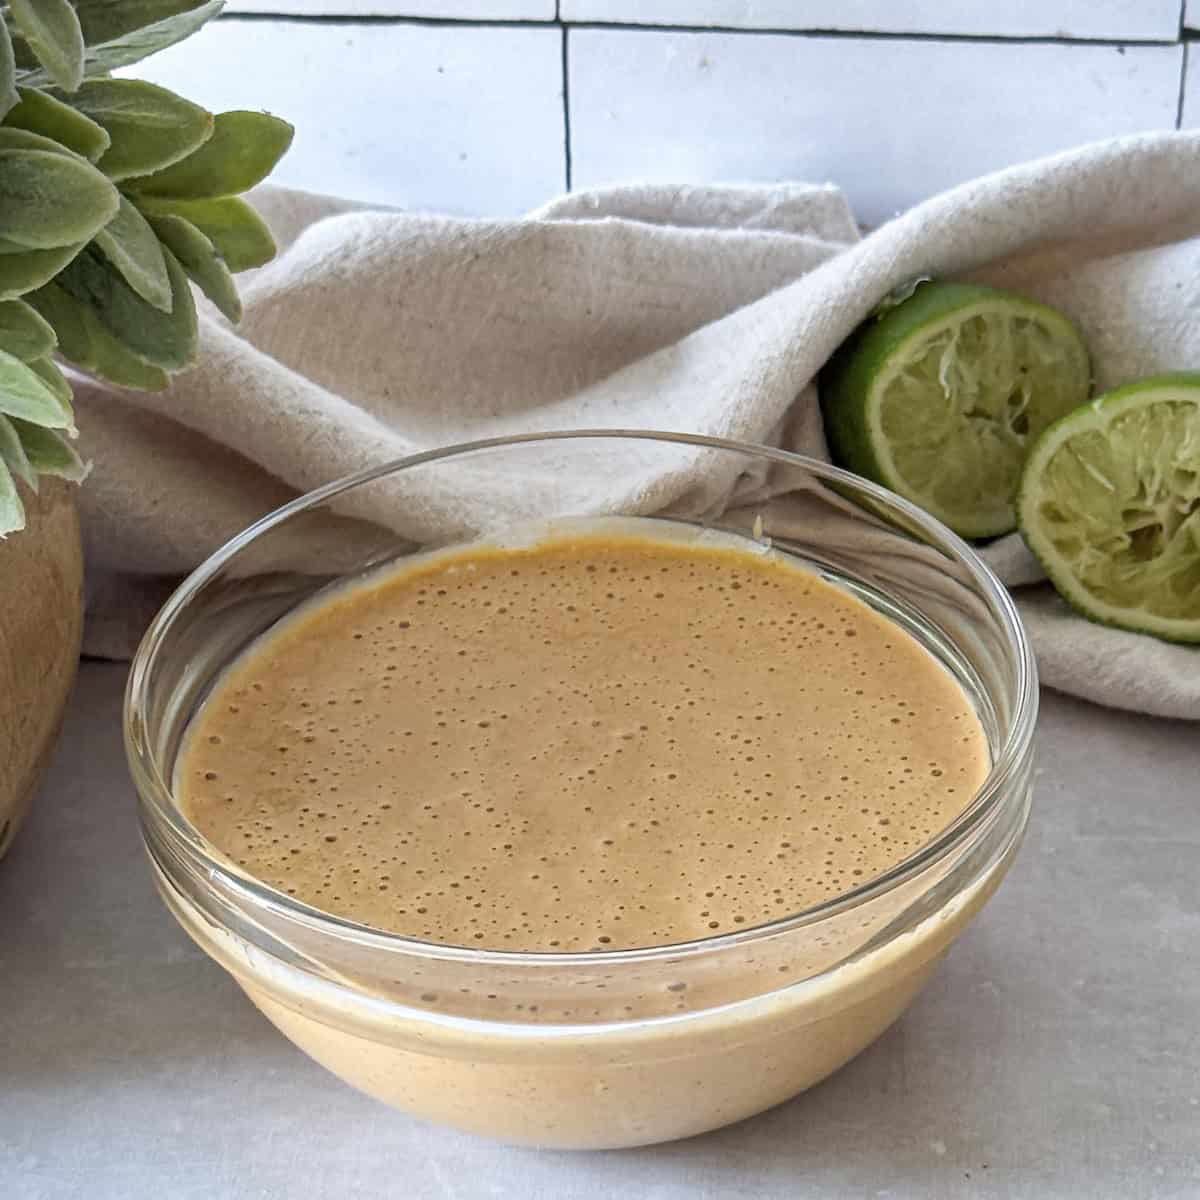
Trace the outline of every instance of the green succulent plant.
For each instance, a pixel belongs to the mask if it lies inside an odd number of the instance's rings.
[[[270,233],[241,195],[266,177],[292,142],[292,126],[265,113],[237,111],[215,114],[157,85],[110,75],[190,36],[221,10],[224,0],[7,0],[0,10],[0,537],[23,527],[25,518],[17,480],[36,490],[40,474],[81,480],[87,469],[70,443],[75,434],[71,387],[55,359],[126,388],[157,390],[196,360],[198,316],[190,285],[194,284],[234,323],[242,313],[233,273],[265,264],[276,252]]]

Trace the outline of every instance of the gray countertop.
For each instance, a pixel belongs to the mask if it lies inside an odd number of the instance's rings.
[[[119,735],[122,666],[85,663],[61,745],[27,824],[0,870],[0,1194],[5,1200],[398,1197],[408,1200],[644,1198],[825,1197],[1200,1197],[1200,728],[1111,712],[1050,694],[1044,696],[1035,814],[1025,846],[1009,879],[903,1020],[827,1083],[764,1115],[714,1134],[662,1147],[581,1155],[510,1149],[419,1123],[358,1095],[306,1059],[267,1024],[224,973],[193,947],[156,898],[143,856]]]

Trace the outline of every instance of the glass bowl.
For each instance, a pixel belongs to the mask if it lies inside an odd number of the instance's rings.
[[[964,542],[907,502],[845,471],[783,451],[689,435],[627,431],[584,431],[496,439],[415,455],[316,490],[263,519],[222,548],[184,582],[152,624],[133,662],[126,699],[125,737],[149,857],[162,898],[186,930],[287,1037],[345,1081],[412,1114],[510,1142],[572,1149],[632,1146],[688,1136],[747,1117],[803,1091],[860,1052],[900,1015],[1007,871],[1027,822],[1038,686],[1031,651],[1008,593]],[[985,783],[961,816],[906,861],[830,901],[764,925],[673,946],[581,953],[478,950],[423,943],[330,916],[255,880],[204,840],[182,815],[171,785],[185,729],[217,678],[250,643],[320,592],[415,554],[521,527],[591,516],[646,517],[764,540],[900,624],[955,676],[976,706],[993,762]]]

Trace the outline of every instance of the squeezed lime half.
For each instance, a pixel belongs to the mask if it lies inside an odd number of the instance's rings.
[[[979,538],[1004,534],[1016,527],[1014,500],[1027,448],[1043,430],[1086,400],[1091,382],[1087,348],[1074,324],[1054,309],[1023,297],[981,286],[924,281],[910,296],[865,322],[836,353],[822,373],[819,387],[827,436],[836,461],[910,499],[964,537]]]
[[[1200,372],[1152,377],[1108,392],[1047,428],[1030,451],[1021,480],[1017,505],[1021,533],[1061,595],[1082,614],[1095,621],[1179,642],[1200,642]]]

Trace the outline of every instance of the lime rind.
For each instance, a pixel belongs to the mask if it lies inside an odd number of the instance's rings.
[[[1113,390],[1058,421],[1041,435],[1028,456],[1018,496],[1018,517],[1023,536],[1058,591],[1072,607],[1093,621],[1174,641],[1200,643],[1200,373],[1182,373],[1151,378]]]
[[[1027,445],[1043,429],[1086,399],[1090,381],[1090,359],[1078,331],[1065,317],[1040,303],[989,288],[955,283],[921,283],[909,298],[864,324],[836,354],[821,378],[821,399],[831,448],[839,462],[909,498],[964,536],[982,538],[1009,532],[1015,525],[1014,498]]]

